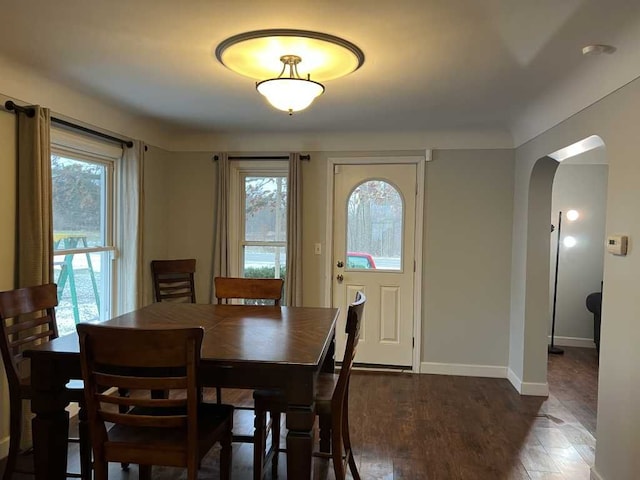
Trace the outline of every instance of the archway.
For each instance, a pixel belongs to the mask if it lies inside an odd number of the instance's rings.
[[[549,234],[551,214],[553,181],[560,162],[597,148],[605,148],[604,141],[598,136],[594,135],[538,159],[532,169],[529,181],[526,246],[526,276],[525,315],[523,338],[523,368],[526,363],[527,376],[547,379],[547,351],[549,328],[549,309],[550,249]],[[528,389],[522,388],[520,393],[534,395],[548,395],[548,385],[544,384],[529,384]]]

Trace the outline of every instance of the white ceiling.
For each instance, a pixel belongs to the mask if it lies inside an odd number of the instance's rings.
[[[622,0],[322,0],[318,1],[162,0],[1,0],[3,19],[0,35],[0,54],[34,68],[55,80],[98,97],[128,111],[196,131],[223,132],[383,132],[431,130],[515,129],[525,126],[533,134],[574,113],[640,75],[640,1]],[[326,92],[307,110],[291,117],[270,107],[255,90],[253,81],[224,68],[212,55],[217,43],[239,32],[270,28],[293,28],[319,31],[343,37],[359,46],[366,55],[365,64],[348,77],[326,82]],[[582,57],[580,48],[591,43],[613,44],[619,50],[612,56]],[[515,132],[524,140],[527,134]]]

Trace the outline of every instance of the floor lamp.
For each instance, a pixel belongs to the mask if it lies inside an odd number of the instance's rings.
[[[560,211],[558,221],[556,255],[553,301],[552,319],[551,342],[548,348],[548,353],[553,354],[563,354],[564,350],[554,345],[555,325],[556,316],[557,294],[558,278],[559,262],[562,216],[562,211]]]

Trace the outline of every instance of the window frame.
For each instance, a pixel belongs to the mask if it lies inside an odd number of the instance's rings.
[[[259,246],[282,247],[287,248],[287,241],[275,241],[271,242],[246,240],[245,231],[246,220],[245,215],[246,210],[245,179],[249,177],[282,177],[288,180],[288,161],[270,160],[230,160],[230,217],[240,220],[236,223],[230,223],[229,239],[230,243],[229,249],[230,253],[230,275],[236,277],[244,277],[243,258],[245,247],[250,246]],[[286,209],[288,210],[288,201]]]
[[[104,237],[103,246],[85,247],[54,250],[52,245],[53,256],[80,255],[95,253],[106,253],[110,256],[106,259],[109,265],[109,277],[108,281],[109,301],[103,304],[105,320],[111,318],[116,311],[118,303],[117,270],[118,247],[116,241],[118,237],[117,222],[117,209],[118,188],[123,151],[122,146],[105,142],[63,129],[51,127],[51,156],[55,155],[72,160],[100,165],[105,167],[104,197],[101,202],[105,209],[101,224]]]

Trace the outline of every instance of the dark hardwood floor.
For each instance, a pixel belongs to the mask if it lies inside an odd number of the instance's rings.
[[[520,397],[506,379],[384,373],[354,372],[351,384],[351,423],[352,437],[362,478],[368,480],[459,480],[576,480],[589,479],[589,469],[594,457],[597,396],[597,357],[595,349],[565,348],[565,354],[549,358],[550,397]],[[252,445],[234,444],[234,480],[251,479]],[[205,460],[199,478],[218,478],[217,453],[215,449]],[[322,459],[314,462],[314,479],[335,479],[330,464]],[[170,480],[187,478],[181,469],[154,468],[154,479]],[[118,465],[111,465],[110,479],[125,480],[137,478],[137,469],[133,465],[129,473],[122,472]],[[225,390],[225,401],[250,402],[249,393]],[[236,423],[237,428],[250,432],[253,418],[244,414]],[[281,453],[279,478],[286,479],[286,456]],[[16,476],[16,480],[31,478]],[[73,464],[78,460],[71,454]]]

